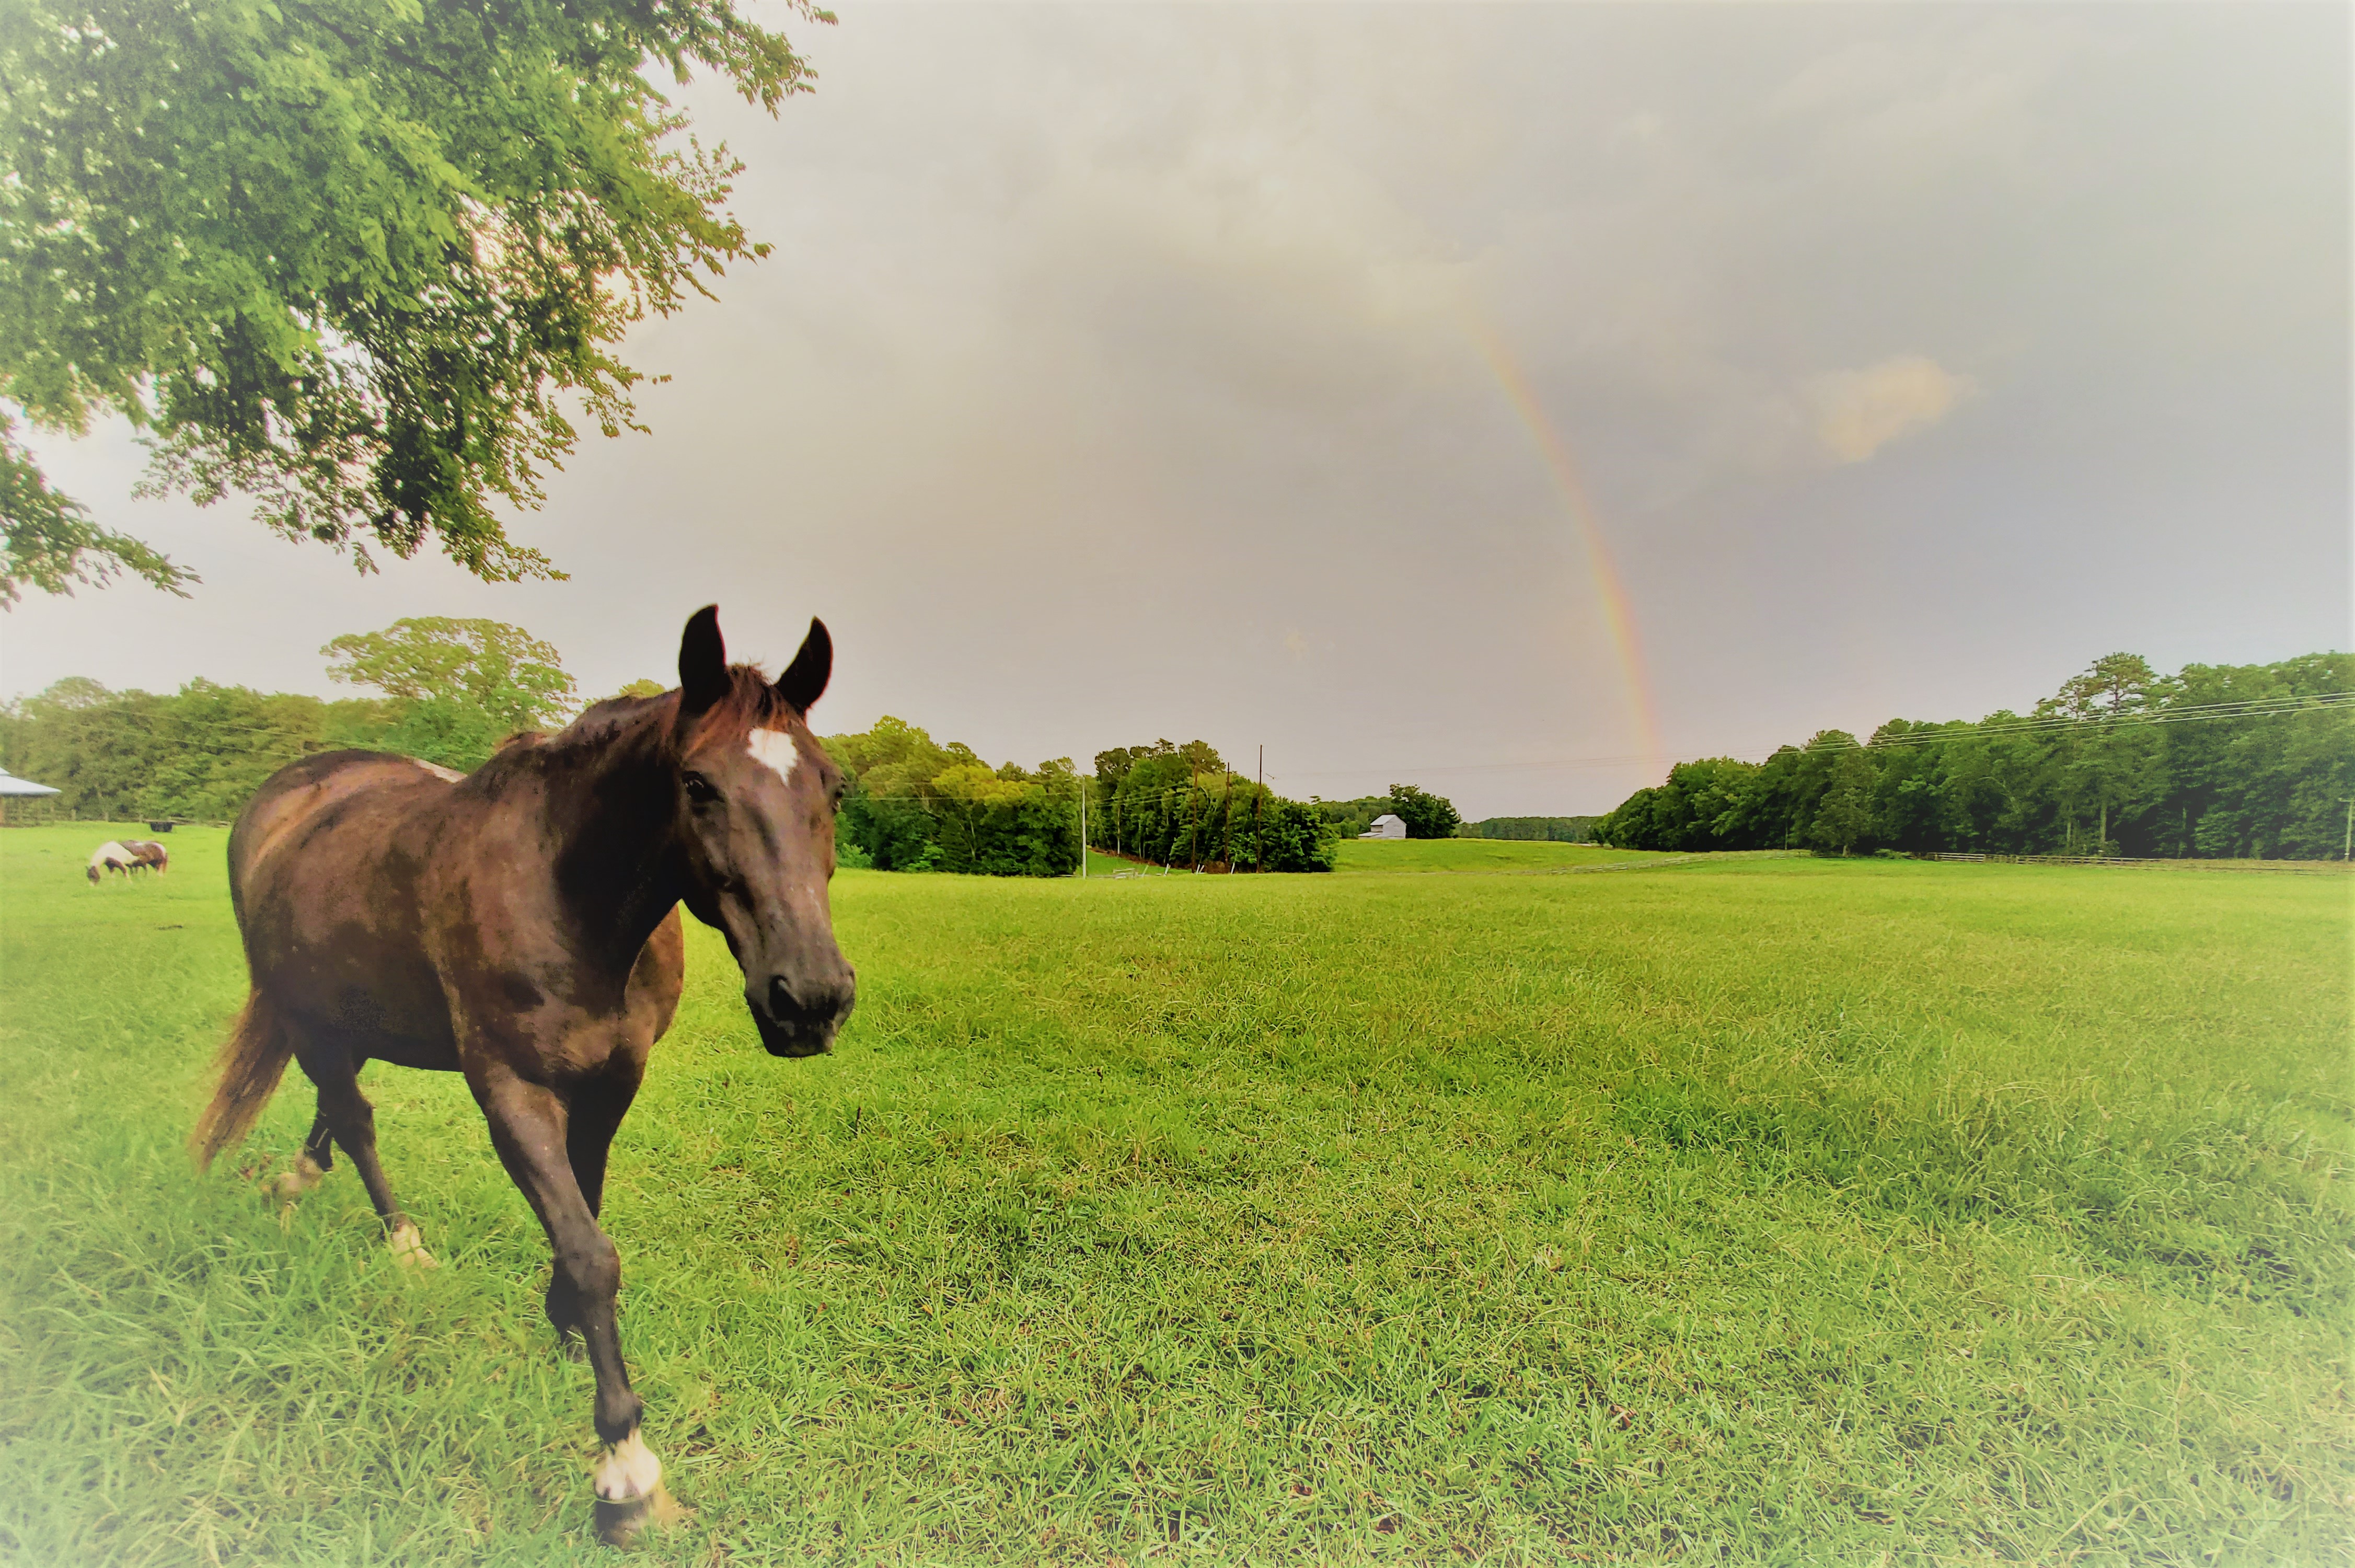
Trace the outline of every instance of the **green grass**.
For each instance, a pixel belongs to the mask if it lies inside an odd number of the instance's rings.
[[[1614,850],[1597,846],[1522,841],[1455,839],[1367,841],[1347,839],[1338,844],[1336,871],[1343,875],[1375,875],[1399,873],[1517,871],[1540,872],[1619,867],[1689,859],[1637,850]],[[1091,877],[1122,872],[1160,874],[1162,868],[1092,850],[1088,853]],[[1183,874],[1187,869],[1180,863],[1170,874]]]
[[[698,1517],[655,1550],[675,1563],[1530,1562],[2317,1563],[2350,1559],[2350,886],[2332,879],[1768,859],[1681,862],[1606,875],[1180,877],[1037,882],[844,872],[835,903],[863,994],[834,1057],[783,1063],[757,1049],[722,944],[691,927],[688,997],[616,1148],[607,1221],[624,1259],[623,1339],[671,1483]],[[169,881],[91,891],[79,879],[91,828],[0,831],[0,1559],[32,1563],[590,1562],[588,1370],[559,1357],[538,1309],[546,1247],[455,1077],[369,1069],[387,1168],[445,1267],[421,1278],[394,1270],[346,1166],[282,1224],[251,1182],[308,1125],[305,1086],[283,1089],[236,1168],[193,1178],[180,1147],[243,979],[213,831],[182,829]],[[1455,845],[1353,847],[1430,857]]]
[[[1467,839],[1386,840],[1348,840],[1339,844],[1336,871],[1341,875],[1422,872],[1549,871],[1640,864],[1675,859],[1654,852],[1546,842]]]

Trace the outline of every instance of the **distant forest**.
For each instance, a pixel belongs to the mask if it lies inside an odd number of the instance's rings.
[[[228,820],[273,772],[306,754],[349,748],[394,752],[464,771],[481,764],[506,735],[560,724],[576,704],[575,686],[552,646],[511,625],[488,620],[424,617],[401,620],[382,631],[338,636],[323,648],[331,680],[378,688],[383,696],[330,700],[193,679],[174,694],[112,690],[89,677],[68,677],[31,698],[0,703],[0,767],[62,792],[14,814],[87,820],[158,819]],[[631,694],[661,689],[641,681]]]
[[[1334,869],[1338,831],[1316,805],[1284,799],[1231,769],[1214,748],[1199,739],[1179,744],[1163,739],[1145,745],[1113,748],[1097,753],[1090,799],[1089,842],[1099,849],[1158,864],[1255,871],[1324,872]]]
[[[37,696],[0,707],[0,767],[59,790],[48,814],[82,820],[163,819],[220,820],[233,818],[261,783],[277,769],[308,753],[347,747],[401,751],[441,762],[434,746],[416,744],[432,715],[392,699],[326,700],[302,695],[261,692],[196,679],[173,695],[112,690],[93,680],[78,677],[62,679]]]
[[[1624,848],[1689,850],[1800,847],[1843,854],[1877,850],[2274,859],[2339,859],[2355,785],[2355,710],[2326,700],[2355,691],[2355,655],[2316,654],[2265,666],[2190,666],[2164,677],[2136,655],[2105,656],[2026,715],[1999,711],[1977,723],[1890,720],[1865,741],[1831,730],[1756,763],[1723,757],[1677,763],[1663,785],[1639,791],[1595,825],[1596,840]]]
[[[2355,654],[2318,654],[2264,666],[2191,666],[2164,677],[2130,654],[2104,657],[2028,713],[1998,712],[1977,723],[1891,720],[1864,741],[1830,730],[1756,763],[1723,757],[1682,763],[1604,817],[1503,817],[1459,827],[1448,802],[1410,786],[1349,802],[1287,802],[1232,773],[1207,743],[1162,741],[1100,752],[1091,779],[1065,760],[999,767],[896,719],[825,742],[858,780],[839,838],[849,863],[1012,875],[1062,875],[1077,867],[1079,794],[1087,792],[1090,840],[1103,849],[1165,863],[1292,870],[1330,869],[1335,843],[1389,810],[1407,817],[1414,836],[1548,839],[1668,850],[1805,848],[1843,854],[1891,850],[2277,859],[2338,858],[2355,787]],[[232,818],[269,773],[306,753],[348,746],[389,750],[470,769],[513,727],[559,720],[571,695],[549,649],[494,623],[416,622],[334,645],[349,674],[391,695],[333,700],[192,681],[172,695],[113,690],[79,677],[0,708],[0,766],[63,792],[37,815],[107,820]]]
[[[1593,843],[1596,825],[1603,819],[1593,816],[1516,816],[1497,817],[1463,825],[1457,837],[1482,839],[1576,843]]]

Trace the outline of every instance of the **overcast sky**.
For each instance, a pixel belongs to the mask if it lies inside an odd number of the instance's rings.
[[[1204,737],[1288,794],[1344,796],[1419,781],[1472,815],[1604,810],[1679,756],[1764,753],[1819,729],[2025,708],[2101,654],[2131,649],[2169,668],[2350,646],[2349,9],[2292,6],[882,5],[846,0],[838,27],[794,30],[822,80],[773,121],[710,91],[690,95],[699,125],[747,161],[736,210],[776,252],[631,343],[652,435],[590,443],[515,532],[572,573],[568,582],[485,586],[426,558],[363,579],[325,549],[279,543],[236,509],[129,499],[141,455],[119,430],[41,445],[54,480],[205,577],[186,604],[136,585],[27,602],[0,622],[0,691],[28,693],[68,673],[165,691],[192,677],[326,694],[321,644],[410,614],[493,615],[552,640],[591,696],[671,669],[686,614],[716,599],[732,654],[782,666],[812,613],[829,621],[839,654],[820,730],[860,729],[886,712],[1024,763],[1160,737]]]

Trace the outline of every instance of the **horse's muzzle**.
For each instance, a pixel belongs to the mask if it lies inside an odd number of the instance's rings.
[[[804,1057],[829,1051],[836,1034],[855,1006],[855,976],[845,965],[840,977],[793,985],[782,976],[772,976],[765,987],[748,987],[748,1003],[764,1048],[773,1055],[787,1058]]]

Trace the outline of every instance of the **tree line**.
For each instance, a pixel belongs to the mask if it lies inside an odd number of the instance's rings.
[[[2251,667],[2191,665],[2164,677],[2134,654],[2104,656],[2025,715],[2003,709],[1976,723],[1890,720],[1861,743],[1844,731],[1825,731],[1758,763],[1723,756],[1678,763],[1662,785],[1638,791],[1595,826],[1595,839],[1619,848],[1672,850],[1802,848],[1843,854],[1878,850],[2264,859],[2335,858],[2341,854],[2355,780],[2355,717],[2328,700],[2355,690],[2355,656],[2328,652]]]
[[[1594,816],[1513,816],[1497,817],[1466,824],[1459,829],[1458,837],[1484,839],[1572,843],[1593,843],[1595,827],[1603,818]]]
[[[336,700],[192,680],[174,694],[112,690],[89,677],[68,677],[37,696],[0,705],[0,766],[61,792],[40,814],[88,820],[230,820],[272,772],[308,754],[349,748],[397,752],[465,772],[482,764],[508,736],[560,724],[577,709],[575,683],[553,647],[520,628],[496,622],[430,617],[403,620],[381,632],[341,635],[324,646],[330,678],[379,694]],[[1063,757],[1029,768],[990,764],[960,741],[937,742],[922,729],[889,716],[868,731],[822,741],[852,780],[837,830],[842,861],[878,869],[1054,877],[1078,869],[1082,797],[1101,847],[1158,862],[1284,870],[1331,869],[1333,832],[1314,806],[1281,799],[1233,776],[1206,743],[1156,744],[1103,752],[1092,779]],[[666,688],[643,679],[616,695],[657,696]]]
[[[1053,759],[1030,771],[1010,763],[993,768],[963,742],[936,743],[923,729],[886,715],[868,731],[826,737],[822,743],[852,781],[837,821],[837,854],[844,863],[886,870],[959,872],[1007,876],[1065,876],[1079,869],[1080,780],[1070,759]]]
[[[271,773],[309,753],[349,748],[393,751],[466,772],[482,763],[506,736],[561,720],[571,709],[576,688],[553,647],[517,627],[492,621],[426,617],[400,621],[382,632],[342,635],[323,647],[334,681],[377,688],[383,695],[332,700],[193,679],[170,695],[112,689],[85,677],[67,677],[37,696],[0,705],[0,767],[59,790],[51,811],[76,819],[229,819]]]
[[[1140,746],[1113,748],[1097,753],[1090,799],[1090,841],[1096,848],[1163,865],[1243,871],[1317,872],[1333,870],[1338,833],[1315,805],[1284,799],[1232,770],[1209,743],[1197,740],[1179,745],[1164,739]]]

